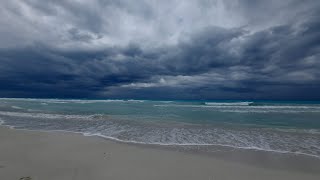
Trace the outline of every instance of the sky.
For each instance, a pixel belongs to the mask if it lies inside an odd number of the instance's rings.
[[[0,0],[0,97],[67,98],[114,98],[137,99],[258,99],[281,100],[320,100],[320,0],[190,0],[186,1],[178,0],[57,0]]]

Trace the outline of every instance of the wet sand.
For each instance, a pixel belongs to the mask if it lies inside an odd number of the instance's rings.
[[[6,127],[0,127],[0,180],[19,180],[20,178],[36,180],[99,180],[103,179],[114,180],[123,180],[127,179],[134,180],[203,180],[251,180],[271,180],[287,180],[307,180],[312,179],[316,180],[320,179],[320,159],[280,154],[242,150],[229,150],[218,147],[216,152],[208,153],[203,153],[192,150],[183,151],[179,149],[151,146],[135,145],[116,142],[97,137],[86,137],[80,134],[60,132],[43,132],[20,130],[13,130]]]

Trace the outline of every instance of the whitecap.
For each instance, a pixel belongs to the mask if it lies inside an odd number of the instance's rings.
[[[212,105],[215,106],[247,106],[253,103],[254,102],[205,102],[205,105],[212,106]]]

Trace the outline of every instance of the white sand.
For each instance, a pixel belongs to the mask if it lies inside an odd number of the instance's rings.
[[[277,180],[303,180],[320,180],[320,172],[308,172],[291,169],[290,163],[287,168],[281,169],[259,166],[259,158],[252,164],[239,161],[193,153],[187,153],[151,147],[143,147],[115,142],[96,137],[85,137],[79,134],[56,132],[42,132],[18,130],[13,130],[4,127],[0,127],[0,180],[18,180],[23,177],[29,177],[33,180],[157,180],[221,180]],[[302,164],[301,167],[312,166],[318,166],[320,161],[316,161],[309,164]]]

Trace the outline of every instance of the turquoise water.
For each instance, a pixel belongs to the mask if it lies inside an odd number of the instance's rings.
[[[216,145],[228,146],[238,148],[254,149],[286,153],[292,153],[320,157],[320,102],[314,102],[245,101],[162,101],[140,100],[75,100],[53,99],[14,99],[2,98],[0,102],[0,119],[3,125],[8,125],[16,128],[42,130],[60,130],[78,132],[88,135],[96,135],[121,141],[148,144],[175,145],[195,145],[199,146]]]

